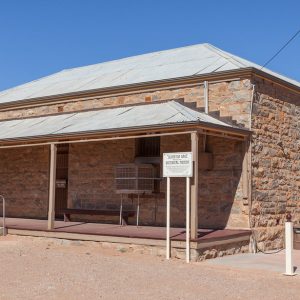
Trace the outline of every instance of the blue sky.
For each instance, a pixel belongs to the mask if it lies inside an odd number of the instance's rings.
[[[284,0],[220,1],[180,0],[47,0],[0,0],[0,91],[64,69],[160,50],[207,42],[227,51],[260,64],[264,64],[300,27],[300,1]],[[300,34],[268,67],[273,70],[300,81]]]

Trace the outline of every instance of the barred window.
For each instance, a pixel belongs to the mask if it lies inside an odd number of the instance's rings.
[[[141,157],[159,157],[160,155],[160,137],[149,137],[145,138],[140,138],[136,139],[136,156]]]

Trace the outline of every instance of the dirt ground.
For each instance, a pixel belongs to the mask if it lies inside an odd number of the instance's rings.
[[[167,261],[163,258],[109,249],[101,248],[98,243],[88,242],[84,243],[42,238],[7,236],[0,238],[0,261],[1,271],[0,300],[13,299],[161,299],[265,299],[300,299],[300,276],[286,277],[277,272],[262,270],[246,270],[242,268],[238,269],[227,265],[196,263],[187,264],[180,260]]]

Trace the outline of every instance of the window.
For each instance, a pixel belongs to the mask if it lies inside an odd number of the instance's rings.
[[[136,139],[136,156],[139,157],[160,157],[160,137],[150,137],[148,138],[140,138]]]

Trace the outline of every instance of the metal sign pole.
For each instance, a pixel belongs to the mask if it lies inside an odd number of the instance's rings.
[[[122,223],[123,217],[122,218],[123,210],[123,194],[121,194],[120,210],[119,223],[121,225],[123,225],[123,221]]]
[[[167,177],[167,212],[167,219],[166,226],[167,224],[166,233],[166,259],[169,260],[170,258],[170,177]]]
[[[5,199],[1,194],[0,196],[0,200],[1,198],[3,203],[2,205],[3,205],[2,214],[2,218],[3,226],[2,224],[3,228],[3,236],[7,235],[6,234],[6,230],[5,215]]]
[[[190,263],[190,179],[193,175],[193,165],[192,152],[175,152],[171,153],[163,153],[163,177],[167,178],[167,189],[166,220],[166,260],[170,259],[171,254],[170,225],[170,178],[174,177],[179,178],[186,177],[186,261]]]
[[[190,261],[190,177],[186,177],[186,262],[189,263]]]
[[[136,225],[138,228],[139,224],[139,220],[140,208],[140,197],[139,199],[140,196],[138,192],[137,199],[137,203],[138,201],[137,206],[137,221]]]

